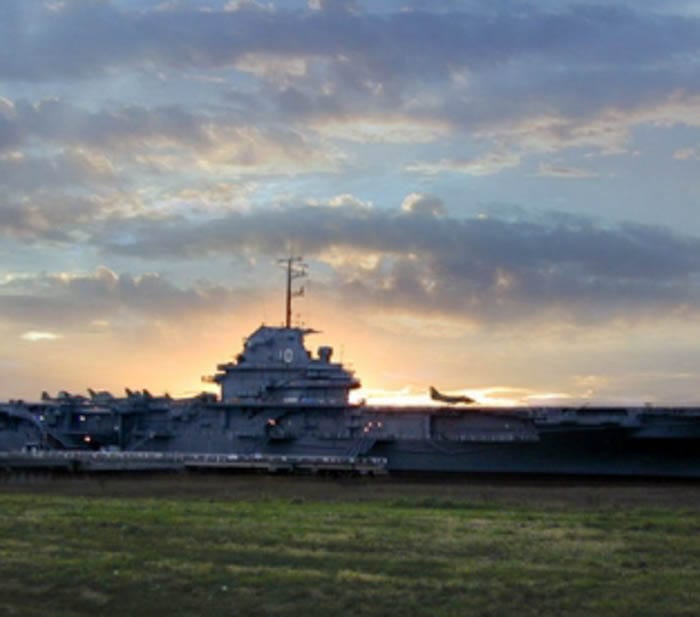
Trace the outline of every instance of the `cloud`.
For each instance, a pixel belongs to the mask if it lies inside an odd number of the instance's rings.
[[[626,154],[630,135],[635,128],[644,127],[667,128],[677,126],[700,127],[700,96],[683,91],[661,91],[653,99],[638,103],[632,107],[616,106],[598,110],[592,110],[584,116],[576,116],[559,113],[516,117],[477,131],[479,138],[492,140],[533,152],[552,152],[569,148],[585,148],[607,155]]]
[[[208,129],[211,121],[207,116],[196,116],[177,105],[149,108],[137,105],[127,105],[97,111],[89,110],[61,99],[53,97],[31,102],[24,99],[12,101],[7,100],[9,107],[5,115],[6,122],[10,123],[12,139],[8,141],[8,146],[20,140],[25,142],[33,137],[49,143],[115,149],[149,143],[179,143],[194,147],[206,147],[212,140]]]
[[[142,321],[179,321],[197,314],[217,313],[231,309],[236,302],[232,292],[222,286],[200,282],[189,288],[182,288],[174,285],[161,275],[153,273],[136,276],[116,273],[102,266],[93,273],[81,274],[58,273],[10,277],[0,285],[0,317],[7,322],[31,327],[24,338],[28,340],[49,340],[41,333],[51,333],[54,328],[88,330],[98,326],[102,329],[110,324],[127,324]]]
[[[286,206],[246,212],[232,212],[223,217],[199,223],[180,217],[154,220],[144,217],[113,221],[92,239],[104,252],[153,259],[193,259],[222,254],[266,255],[272,258],[291,251],[300,252],[307,257],[333,255],[330,265],[342,263],[329,285],[353,303],[421,313],[443,313],[473,320],[505,323],[539,319],[598,321],[664,313],[668,315],[695,314],[700,296],[700,239],[657,227],[627,223],[606,227],[585,219],[555,216],[535,219],[462,218],[441,214],[439,199],[412,195],[405,199],[406,208],[394,211],[362,208],[348,202],[329,206]],[[345,253],[356,255],[354,269],[338,257]]]
[[[241,3],[218,10],[191,5],[161,5],[160,9],[129,10],[111,2],[67,1],[59,11],[38,0],[4,0],[0,14],[4,37],[17,52],[2,58],[0,73],[6,78],[53,79],[61,75],[83,77],[121,65],[151,62],[165,66],[210,68],[231,65],[247,53],[273,53],[334,59],[344,54],[353,56],[377,75],[386,74],[388,65],[395,71],[429,76],[431,71],[447,73],[450,64],[476,67],[506,60],[521,54],[552,54],[572,62],[617,62],[634,64],[650,60],[666,59],[697,50],[698,19],[687,15],[646,14],[627,8],[578,6],[549,10],[510,11],[505,8],[481,11],[473,5],[464,10],[455,9],[436,12],[421,10],[377,13],[361,12],[353,2],[318,2],[308,11],[279,8],[275,10],[253,3]]]
[[[78,191],[68,191],[64,193],[51,189],[50,185],[45,191],[41,185],[26,195],[9,193],[4,199],[0,197],[0,235],[32,243],[44,242],[69,244],[80,241],[91,224],[117,212],[124,214],[132,209],[134,204],[131,196],[119,193],[105,193],[104,195],[82,194]]]
[[[61,335],[52,332],[32,331],[28,331],[23,333],[20,337],[23,340],[30,342],[34,342],[53,341],[61,338]]]
[[[543,5],[515,11],[507,2],[488,7],[469,2],[406,10],[379,9],[344,1],[310,3],[306,8],[273,3],[157,3],[134,5],[114,1],[45,3],[38,0],[6,0],[0,6],[0,36],[13,53],[0,56],[0,75],[6,82],[70,85],[94,84],[91,110],[67,103],[68,96],[33,101],[0,99],[0,151],[15,151],[30,140],[97,150],[108,156],[120,150],[125,169],[135,174],[134,161],[141,173],[172,174],[176,169],[271,175],[308,173],[309,169],[337,172],[345,157],[327,143],[331,141],[346,149],[357,143],[426,144],[450,138],[482,140],[493,152],[474,160],[447,157],[415,161],[407,170],[421,174],[459,173],[486,175],[514,166],[531,151],[548,152],[585,147],[603,154],[626,153],[632,129],[641,125],[667,126],[670,121],[697,126],[700,73],[693,59],[700,48],[700,19],[675,5],[653,11],[635,6]],[[167,92],[152,109],[135,103],[119,106],[106,94],[100,98],[99,85],[117,77],[134,88],[160,81]],[[195,96],[190,95],[193,75],[198,79]],[[163,104],[172,92],[174,103]]]
[[[401,205],[401,210],[405,212],[419,214],[437,216],[446,214],[446,209],[442,200],[438,197],[421,193],[410,193],[403,201]]]
[[[239,251],[268,254],[299,246],[309,255],[365,254],[355,282],[345,261],[341,283],[348,293],[368,280],[377,303],[391,304],[388,289],[416,307],[481,315],[481,296],[503,307],[563,306],[570,312],[577,293],[620,307],[635,296],[671,298],[659,272],[680,288],[680,275],[691,281],[678,298],[693,298],[696,282],[694,239],[654,228],[524,220],[473,219],[450,216],[440,199],[420,192],[406,198],[399,212],[368,206],[377,195],[354,197],[345,186],[319,207],[286,205],[252,210],[254,200],[232,188],[242,179],[346,171],[348,182],[357,182],[348,163],[368,155],[368,167],[380,156],[365,143],[381,144],[388,154],[395,144],[426,144],[404,152],[396,164],[428,186],[440,173],[487,176],[520,166],[527,156],[575,148],[609,155],[626,153],[636,127],[700,126],[697,54],[700,47],[700,19],[677,8],[544,4],[515,10],[505,1],[488,7],[472,2],[397,10],[352,2],[314,2],[306,6],[268,3],[156,3],[8,0],[0,4],[0,37],[13,54],[0,55],[0,76],[8,89],[0,100],[0,185],[7,190],[0,203],[0,234],[30,242],[89,242],[104,253],[152,258],[196,258]],[[589,178],[592,173],[553,155],[536,173],[561,178]],[[477,143],[484,154],[471,158],[456,148],[463,142],[470,153]],[[676,159],[692,157],[693,150],[676,150]],[[280,188],[263,186],[261,201]],[[102,94],[100,86],[112,80],[115,89]],[[202,194],[206,203],[198,209],[190,204]]]
[[[373,108],[410,110],[421,97],[414,86],[418,82],[427,93],[436,86],[447,88],[456,73],[468,75],[466,96],[453,96],[455,116],[493,118],[503,109],[518,106],[529,117],[546,100],[559,106],[565,115],[582,116],[614,106],[625,107],[692,84],[686,60],[698,51],[700,19],[668,7],[666,12],[634,8],[575,5],[515,11],[506,3],[488,9],[472,3],[454,4],[445,9],[370,12],[351,2],[320,2],[307,10],[243,3],[219,9],[188,3],[135,10],[110,2],[64,2],[62,10],[51,10],[40,0],[4,0],[0,14],[5,44],[16,52],[0,58],[0,77],[25,81],[96,77],[120,70],[204,71],[232,68],[270,84],[270,94],[291,94],[341,109],[345,100],[353,114]],[[298,111],[322,112],[322,105],[297,106]]]
[[[115,183],[114,169],[109,159],[101,155],[76,149],[63,151],[52,157],[29,157],[19,153],[8,156],[0,157],[0,187],[8,188],[14,191],[33,191],[39,187],[45,188],[93,186]]]
[[[337,12],[356,12],[360,9],[357,0],[309,0],[308,3],[309,8],[320,11]]]
[[[484,176],[496,174],[505,169],[519,166],[521,159],[520,155],[508,152],[494,152],[475,159],[467,160],[443,159],[437,162],[420,161],[408,165],[404,168],[405,172],[423,175],[434,175],[442,173],[457,173],[476,176]]]
[[[697,149],[692,147],[687,147],[685,148],[681,148],[677,150],[673,153],[673,159],[686,161],[684,160],[700,159],[700,155]]]
[[[537,175],[540,176],[573,179],[596,177],[598,174],[595,172],[581,168],[562,165],[557,165],[549,163],[542,163],[538,166]]]
[[[226,143],[231,149],[240,143],[242,149],[250,150],[252,143],[259,142],[277,143],[280,147],[297,148],[302,144],[302,138],[292,130],[271,126],[267,128],[251,126],[230,111],[215,116],[204,111],[194,113],[179,105],[148,107],[137,105],[125,105],[94,111],[67,102],[58,98],[46,98],[35,101],[3,99],[6,111],[0,105],[0,121],[4,118],[7,137],[4,145],[6,150],[28,142],[33,139],[56,145],[83,147],[102,151],[123,152],[128,154],[150,148],[157,151],[175,146],[186,147],[205,154],[222,149]],[[245,156],[239,153],[237,162],[242,163]],[[0,141],[3,134],[0,123]]]
[[[332,207],[338,207],[346,209],[357,209],[361,210],[371,208],[374,206],[371,202],[364,202],[353,195],[348,193],[344,193],[331,197],[325,202],[314,201],[310,202],[310,205],[314,205]]]
[[[413,117],[409,114],[399,115],[389,112],[372,115],[357,113],[322,114],[320,119],[310,118],[310,127],[324,137],[353,142],[368,143],[392,143],[399,144],[403,143],[420,144],[433,142],[450,135],[450,127],[447,123],[437,118],[425,118]]]
[[[249,199],[257,188],[257,184],[253,182],[241,182],[235,183],[227,182],[211,183],[205,179],[199,184],[193,185],[168,193],[162,193],[157,207],[151,208],[151,212],[156,211],[180,211],[185,210],[195,214],[210,216],[218,211],[236,209],[242,210],[249,208]]]
[[[647,348],[684,347],[699,313],[698,230],[690,216],[700,120],[700,15],[682,2],[553,2],[401,2],[200,0],[2,0],[0,8],[0,148],[0,230],[6,271],[25,272],[0,285],[0,311],[8,349],[35,356],[27,365],[47,376],[35,361],[56,353],[56,367],[64,363],[62,348],[73,349],[77,330],[111,332],[116,347],[129,326],[140,324],[133,349],[144,349],[141,334],[164,323],[198,332],[203,322],[225,307],[239,307],[239,291],[229,287],[239,273],[250,287],[271,279],[267,264],[285,253],[303,254],[311,261],[316,293],[340,315],[350,309],[369,325],[409,323],[401,343],[445,324],[441,350],[457,327],[478,337],[480,350],[491,344],[495,330],[514,348],[513,333],[540,348],[552,337],[532,335],[567,324],[606,323],[605,334],[628,331],[621,322],[646,318],[665,324]],[[679,233],[650,225],[608,224],[569,216],[489,209],[484,203],[511,203],[515,198],[526,207],[563,207],[678,225]],[[29,332],[65,335],[53,344],[32,345],[17,338]],[[613,155],[598,176],[582,162]],[[108,336],[85,336],[99,355]],[[190,282],[203,272],[227,283]],[[556,346],[554,364],[564,352],[579,361],[580,353]],[[682,331],[682,341],[666,339],[672,330]],[[582,180],[555,183],[543,177]],[[628,340],[615,343],[629,354]],[[678,329],[664,321],[685,320]],[[97,262],[112,268],[92,271]],[[478,184],[478,195],[464,187]]]

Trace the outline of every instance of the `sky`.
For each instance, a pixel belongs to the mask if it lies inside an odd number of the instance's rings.
[[[5,0],[0,1],[0,398],[38,398],[41,391],[140,388],[182,396],[202,391],[200,379],[240,351],[242,339],[262,323],[279,326],[284,318],[284,276],[276,260],[298,254],[309,265],[304,296],[294,304],[295,323],[322,331],[308,338],[310,347],[333,344],[336,358],[356,369],[367,401],[421,400],[428,387],[469,394],[486,403],[700,403],[700,4],[689,0],[586,1],[417,1]]]

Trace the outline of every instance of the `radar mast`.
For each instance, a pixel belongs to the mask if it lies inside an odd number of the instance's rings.
[[[300,297],[304,295],[304,288],[302,285],[298,290],[293,290],[293,281],[307,276],[307,264],[303,262],[301,257],[290,256],[290,257],[278,260],[278,263],[282,265],[286,270],[286,303],[285,328],[291,328],[292,310],[292,299],[295,297]]]

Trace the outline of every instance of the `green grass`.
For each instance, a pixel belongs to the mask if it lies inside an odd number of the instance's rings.
[[[0,615],[301,615],[305,616],[426,615],[598,615],[700,616],[700,485],[628,485],[463,481],[430,483],[414,481],[342,481],[296,478],[206,476],[93,480],[56,480],[0,484]]]

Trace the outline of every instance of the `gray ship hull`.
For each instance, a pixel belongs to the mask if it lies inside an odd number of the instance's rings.
[[[16,401],[0,406],[0,452],[33,449],[37,443],[50,452],[79,451],[81,456],[55,457],[52,463],[84,469],[88,466],[158,467],[167,453],[171,465],[205,464],[232,466],[259,461],[274,467],[288,457],[306,461],[320,469],[338,464],[355,470],[353,461],[379,460],[388,471],[403,472],[543,474],[700,477],[700,408],[640,407],[528,407],[500,409],[474,407],[468,397],[435,394],[444,405],[437,407],[386,407],[349,404],[349,391],[361,385],[354,373],[332,359],[332,348],[321,346],[315,356],[304,346],[304,338],[314,330],[262,326],[244,341],[243,351],[231,362],[220,364],[211,380],[221,386],[220,397],[204,393],[191,399],[175,399],[127,390],[126,397],[116,398],[109,393],[89,391],[89,397],[61,392],[54,398],[44,392],[41,402],[26,404]],[[144,453],[136,458],[101,456],[114,453]],[[41,464],[41,455],[31,461]]]
[[[369,457],[386,459],[386,470],[397,472],[545,474],[669,477],[700,477],[700,423],[694,415],[688,418],[660,413],[654,417],[626,414],[624,425],[611,426],[607,418],[591,426],[548,422],[541,426],[530,414],[489,410],[458,412],[448,408],[389,410],[385,408],[351,407],[312,409],[297,406],[245,407],[212,405],[172,424],[161,423],[161,430],[145,440],[140,432],[133,438],[138,441],[126,450],[209,453],[248,455],[334,457]],[[586,410],[583,421],[590,423],[591,410]]]
[[[388,471],[401,472],[468,473],[532,474],[555,475],[618,476],[700,478],[700,462],[697,452],[700,444],[693,440],[682,443],[672,441],[641,444],[634,442],[623,441],[612,447],[597,435],[550,434],[543,436],[540,442],[534,443],[458,445],[418,440],[376,446],[370,452],[371,456],[386,457]]]
[[[388,472],[545,474],[700,478],[700,414],[698,410],[594,409],[497,410],[479,409],[458,412],[451,408],[396,409],[360,406],[248,405],[196,402],[186,405],[159,405],[157,409],[122,409],[107,417],[103,407],[93,419],[83,407],[76,422],[85,426],[82,434],[73,422],[63,432],[50,427],[45,442],[64,453],[81,445],[80,450],[101,450],[143,453],[146,458],[138,460],[143,469],[156,468],[163,462],[157,456],[184,452],[193,455],[237,456],[252,460],[260,456],[272,461],[288,457],[351,461],[381,459]],[[41,425],[25,413],[5,410],[0,417],[0,451],[21,451],[42,442]],[[110,466],[119,468],[120,459],[110,460]],[[123,467],[134,470],[133,460]]]

